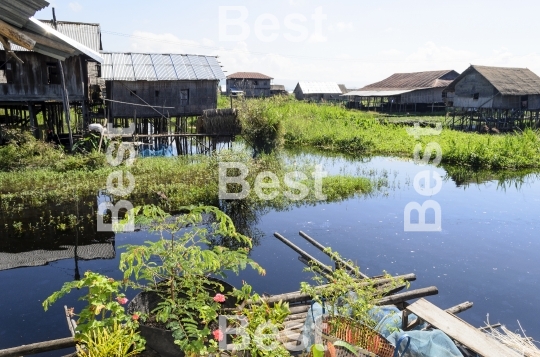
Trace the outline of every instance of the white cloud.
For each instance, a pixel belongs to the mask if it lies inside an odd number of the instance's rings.
[[[275,53],[252,53],[247,43],[243,42],[228,44],[224,47],[218,47],[214,41],[204,38],[198,41],[183,39],[169,33],[159,34],[149,32],[135,31],[131,40],[131,50],[139,52],[178,53],[193,53],[211,55],[217,55],[227,74],[239,71],[256,71],[275,77],[275,84],[285,84],[291,91],[299,80],[330,81],[345,83],[348,87],[355,88],[381,80],[396,72],[414,72],[431,70],[452,69],[463,72],[470,64],[501,66],[528,67],[540,75],[540,57],[539,53],[517,56],[505,48],[500,48],[485,56],[481,56],[473,52],[438,45],[433,42],[428,42],[409,52],[392,48],[375,54],[371,57],[359,58],[355,54],[343,53],[324,54],[317,58],[286,56]],[[329,59],[319,59],[324,57]]]
[[[329,28],[330,31],[342,32],[346,31],[350,31],[354,29],[352,22],[347,23],[343,22],[339,22],[334,25],[331,25]]]
[[[81,4],[77,2],[70,2],[68,5],[71,10],[75,12],[80,12],[82,9],[83,8]]]
[[[142,52],[169,53],[197,53],[202,51],[201,44],[198,42],[190,40],[181,39],[170,33],[156,34],[156,33],[141,31],[134,31],[130,46],[133,51]]]

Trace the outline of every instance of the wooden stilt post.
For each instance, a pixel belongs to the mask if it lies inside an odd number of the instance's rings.
[[[69,98],[65,82],[65,77],[63,68],[63,64],[61,60],[58,60],[58,66],[61,78],[64,111],[68,128],[69,138],[69,148],[71,152],[73,148],[73,137],[71,125],[70,114]],[[53,16],[53,24],[55,29],[57,30],[57,23],[55,14],[55,10],[56,9],[52,8]]]

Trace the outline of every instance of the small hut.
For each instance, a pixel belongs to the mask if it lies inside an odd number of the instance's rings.
[[[288,93],[284,85],[271,85],[270,92],[271,95],[288,95]]]
[[[227,76],[226,85],[227,83],[227,91],[228,95],[236,95],[241,92],[246,97],[269,97],[271,94],[271,82],[273,78],[258,72],[237,72]]]
[[[343,92],[336,82],[298,82],[294,90],[294,93],[297,100],[302,100],[319,101],[323,100],[328,101],[336,101],[341,99],[340,96]]]
[[[357,108],[378,108],[391,111],[396,110],[412,110],[417,111],[441,109],[445,109],[445,101],[443,97],[443,89],[460,75],[454,70],[441,70],[439,71],[431,71],[408,73],[396,73],[381,81],[366,86],[358,90],[349,92],[344,95],[350,99],[349,106]]]

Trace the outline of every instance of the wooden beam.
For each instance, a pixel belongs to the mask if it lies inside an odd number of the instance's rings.
[[[28,50],[33,50],[36,43],[36,41],[29,37],[18,29],[1,20],[0,21],[0,35],[4,36],[13,43],[18,45]]]
[[[410,300],[438,294],[438,289],[434,286],[413,290],[398,294],[382,298],[377,301],[377,305],[391,305]]]
[[[66,338],[42,342],[1,350],[0,351],[0,357],[18,357],[24,355],[29,355],[36,354],[44,352],[57,350],[67,348],[75,347],[76,343],[73,337]]]
[[[281,235],[275,231],[274,236],[292,249],[299,254],[304,258],[309,261],[312,261],[316,265],[326,274],[332,274],[332,268],[320,262],[316,259]]]
[[[19,31],[32,39],[38,44],[46,46],[57,50],[71,54],[75,53],[76,49],[60,42],[55,41],[45,36],[33,33],[23,30]]]
[[[3,46],[7,54],[7,58],[12,57],[17,61],[22,64],[25,63],[12,51],[10,42],[9,41],[7,38],[1,35],[0,36],[0,42]]]

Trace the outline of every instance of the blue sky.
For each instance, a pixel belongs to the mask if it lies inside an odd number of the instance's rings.
[[[332,2],[299,0],[251,1],[117,0],[49,0],[52,5],[35,15],[40,19],[51,19],[51,6],[56,8],[57,20],[101,23],[103,46],[106,51],[183,53],[218,55],[226,73],[241,71],[257,71],[274,77],[274,83],[286,85],[291,90],[299,80],[314,81],[334,81],[355,88],[380,80],[396,72],[411,72],[427,70],[454,69],[461,72],[471,64],[520,67],[527,67],[540,75],[540,52],[537,45],[540,32],[540,1],[520,0],[511,1],[493,0],[489,1],[459,0],[446,1],[420,0],[337,1]]]

